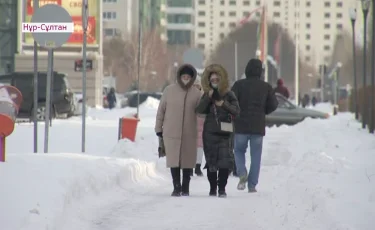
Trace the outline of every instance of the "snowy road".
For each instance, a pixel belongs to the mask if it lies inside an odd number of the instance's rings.
[[[170,197],[172,187],[169,170],[165,168],[165,159],[157,159],[157,140],[152,128],[155,114],[155,107],[143,112],[137,142],[121,141],[116,145],[117,118],[123,111],[109,113],[104,111],[96,113],[88,123],[88,148],[91,154],[66,154],[80,148],[80,125],[78,119],[56,122],[51,131],[52,150],[58,154],[28,154],[26,149],[30,149],[31,140],[24,136],[33,131],[28,125],[19,126],[9,141],[9,161],[0,168],[0,182],[4,189],[0,189],[0,205],[0,213],[7,213],[0,216],[1,230],[137,230],[151,229],[160,230],[210,229],[262,230],[373,230],[375,221],[375,138],[360,128],[360,124],[353,120],[352,115],[344,114],[325,120],[306,120],[302,123],[292,127],[283,127],[267,129],[267,135],[265,139],[260,180],[257,194],[251,194],[236,190],[237,178],[231,177],[227,187],[228,198],[224,199],[207,196],[209,187],[206,177],[193,177],[191,183],[191,197]],[[21,138],[25,140],[25,145],[16,144]],[[69,145],[61,141],[68,137]]]

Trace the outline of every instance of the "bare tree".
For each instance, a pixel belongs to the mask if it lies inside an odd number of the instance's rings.
[[[239,75],[243,75],[247,62],[254,57],[257,47],[257,32],[258,22],[252,21],[233,31],[219,43],[210,59],[209,63],[217,63],[223,65],[231,76],[235,76],[234,49],[234,45],[236,41],[238,45],[238,65]],[[273,56],[276,40],[279,34],[282,33],[282,38],[281,43],[282,51],[280,55],[281,65],[281,76],[284,80],[285,83],[289,88],[294,90],[295,64],[295,46],[293,41],[287,32],[282,29],[280,25],[276,24],[268,24],[268,51],[269,55]],[[301,90],[307,90],[307,87],[310,81],[307,77],[308,73],[316,74],[314,68],[306,63],[303,63],[300,59],[300,64]],[[268,77],[273,82],[275,82],[275,74],[273,74]]]
[[[142,91],[153,91],[160,90],[164,85],[168,75],[168,54],[165,42],[161,40],[160,35],[156,30],[146,31],[145,30],[142,41],[140,75],[140,83],[137,87],[138,67],[138,36],[136,32],[132,33],[127,40],[117,37],[106,40],[103,45],[104,61],[105,72],[113,74],[116,78],[117,86],[116,85],[117,91],[122,93],[128,90],[134,85]]]

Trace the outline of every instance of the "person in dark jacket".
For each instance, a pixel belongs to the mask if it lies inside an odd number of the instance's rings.
[[[206,162],[205,169],[207,169],[207,175],[210,186],[209,196],[214,196],[225,197],[227,196],[225,188],[226,188],[229,173],[233,168],[234,159],[233,154],[232,137],[233,133],[233,117],[237,116],[240,111],[237,99],[232,91],[230,91],[227,71],[222,66],[214,64],[206,68],[202,76],[201,83],[204,93],[196,109],[196,113],[205,114],[206,116],[203,128],[203,145]],[[231,124],[232,130],[225,129],[223,123],[227,124]]]
[[[107,95],[108,107],[109,109],[113,109],[115,107],[117,100],[116,101],[115,89],[112,87]]]
[[[276,110],[278,102],[273,89],[270,84],[260,79],[263,73],[262,62],[258,59],[251,59],[248,63],[245,70],[246,78],[236,81],[231,89],[235,94],[238,100],[241,111],[239,116],[236,117],[235,122],[235,139],[234,143],[235,161],[237,169],[237,173],[240,179],[237,188],[240,190],[244,190],[247,184],[249,192],[256,192],[256,187],[258,183],[260,169],[263,140],[263,136],[265,136],[265,115],[269,114]],[[249,141],[250,143],[250,154],[251,160],[250,171],[248,172],[246,167],[245,156]]]
[[[317,105],[317,100],[316,96],[313,96],[311,102],[314,107],[315,107],[316,103]]]
[[[290,96],[289,90],[287,88],[284,84],[283,80],[282,79],[278,79],[277,81],[277,85],[274,90],[275,90],[275,93],[278,93],[282,95],[288,99]]]

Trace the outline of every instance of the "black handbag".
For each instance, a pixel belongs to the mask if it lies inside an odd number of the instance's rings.
[[[216,105],[214,103],[213,108],[215,117],[217,125],[218,125],[218,133],[223,134],[230,134],[234,132],[233,120],[231,115],[229,113],[227,116],[223,117],[219,117],[217,111]]]

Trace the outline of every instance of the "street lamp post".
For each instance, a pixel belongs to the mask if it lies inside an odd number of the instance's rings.
[[[370,1],[371,0],[361,0],[362,6],[363,17],[364,25],[363,40],[364,44],[363,55],[363,89],[362,112],[362,128],[365,129],[366,127],[366,118],[368,115],[367,101],[366,92],[366,88],[367,84],[366,80],[367,70],[366,72],[367,64],[367,57],[366,53],[367,47],[367,16],[369,11]]]
[[[355,36],[356,38],[355,29],[355,24],[357,16],[357,13],[356,8],[350,8],[349,10],[349,14],[351,22],[352,28],[352,45],[353,65],[353,82],[354,88],[353,99],[354,111],[355,115],[355,119],[358,120],[359,119],[358,112],[358,103],[357,98],[358,94],[357,79],[357,71],[356,62],[357,64],[356,57],[356,44]]]
[[[374,133],[375,126],[374,122],[375,118],[374,109],[375,87],[375,69],[374,65],[375,59],[375,22],[374,24],[375,18],[375,3],[373,0],[372,9],[372,50],[371,61],[372,65],[371,72],[371,94],[370,101],[371,105],[370,106],[371,110],[370,115],[370,133]]]

